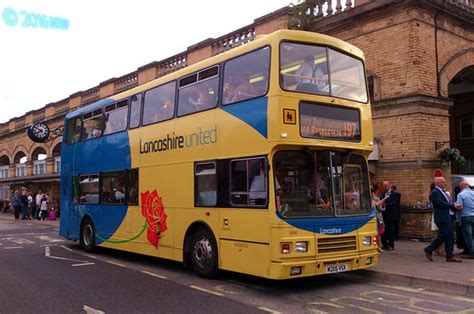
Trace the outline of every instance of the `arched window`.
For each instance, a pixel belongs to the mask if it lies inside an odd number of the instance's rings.
[[[42,175],[46,174],[46,162],[47,154],[44,148],[40,147],[38,147],[33,151],[32,156],[32,158],[34,166],[33,173],[35,175]]]
[[[4,155],[0,157],[0,179],[8,178],[9,176],[9,164],[10,162],[8,156]]]
[[[16,169],[16,177],[21,177],[26,176],[26,163],[27,159],[26,154],[21,151],[17,153],[16,153],[14,157],[14,161]]]
[[[54,165],[53,172],[56,173],[60,173],[61,165],[61,143],[58,143],[54,148],[52,153],[54,160]]]

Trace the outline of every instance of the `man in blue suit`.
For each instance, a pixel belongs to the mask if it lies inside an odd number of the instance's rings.
[[[433,261],[432,252],[440,246],[444,241],[447,262],[462,262],[462,260],[454,256],[453,252],[454,244],[454,238],[452,221],[450,212],[462,209],[462,205],[453,203],[449,195],[445,193],[446,185],[446,180],[442,177],[436,177],[434,181],[435,187],[431,193],[430,198],[433,205],[434,219],[439,231],[436,237],[431,244],[424,249],[426,257],[431,261]]]

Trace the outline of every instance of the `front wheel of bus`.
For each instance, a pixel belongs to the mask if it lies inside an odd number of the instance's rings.
[[[204,229],[200,229],[193,235],[192,246],[192,250],[191,263],[194,270],[199,276],[207,278],[214,278],[217,274],[217,246],[214,238],[208,230]]]
[[[87,252],[93,252],[95,248],[95,229],[94,225],[90,219],[87,219],[82,225],[80,243],[82,248]]]

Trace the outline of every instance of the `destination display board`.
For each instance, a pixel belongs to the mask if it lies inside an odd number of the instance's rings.
[[[301,136],[307,138],[328,139],[352,141],[361,141],[360,118],[360,112],[355,109],[302,102],[300,104],[300,130]]]

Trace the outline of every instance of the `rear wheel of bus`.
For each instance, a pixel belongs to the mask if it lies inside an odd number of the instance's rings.
[[[217,245],[213,235],[206,229],[200,227],[196,232],[192,238],[191,249],[191,264],[194,271],[200,276],[207,278],[212,278],[216,276],[218,272],[217,265],[218,258]]]
[[[95,247],[95,227],[91,219],[87,218],[83,223],[81,227],[80,244],[83,249],[87,252],[91,252],[94,251]]]

